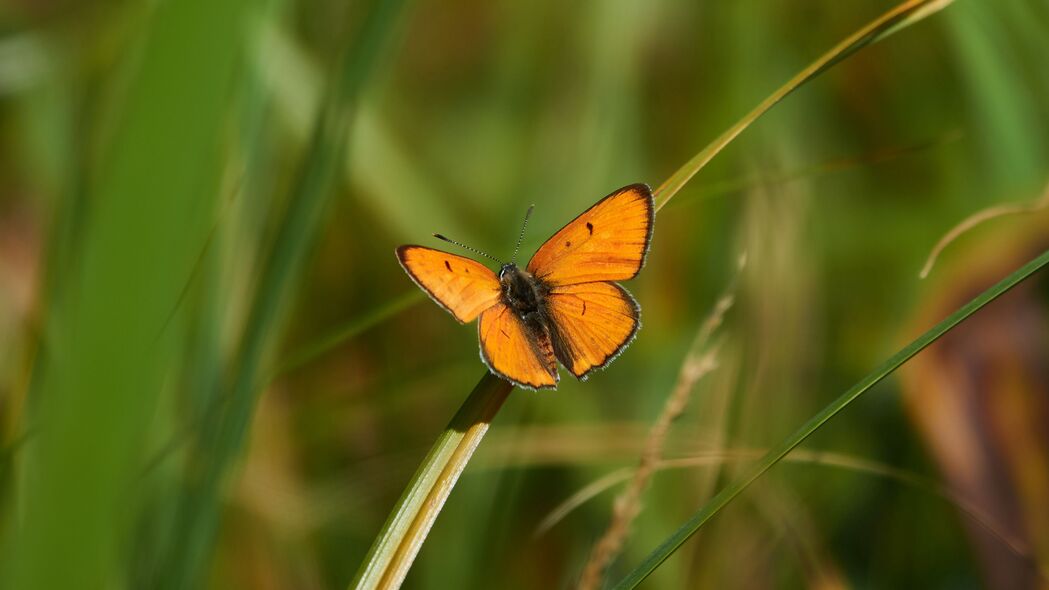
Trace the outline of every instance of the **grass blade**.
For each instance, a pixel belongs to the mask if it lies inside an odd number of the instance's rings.
[[[514,387],[509,383],[487,372],[437,440],[406,488],[367,556],[351,587],[359,589],[398,588],[403,581],[416,555],[460,475],[488,429],[489,425]]]
[[[54,240],[64,251],[50,260],[51,289],[61,286],[61,296],[50,295],[39,359],[47,358],[35,378],[29,412],[33,437],[26,442],[20,465],[19,513],[10,520],[0,587],[28,589],[114,585],[125,576],[120,561],[135,514],[128,496],[139,473],[141,457],[164,387],[178,356],[181,330],[166,324],[207,234],[216,196],[213,184],[224,116],[245,37],[240,24],[249,3],[242,0],[172,0],[151,6],[143,36],[130,43],[115,92],[112,127],[101,132],[107,146],[97,168],[78,181],[86,199],[57,230],[74,232]]]
[[[294,354],[280,365],[274,372],[271,381],[281,376],[294,371],[313,361],[346,341],[393,316],[413,305],[425,299],[421,291],[416,290],[407,293],[350,321],[308,345]]]
[[[907,361],[974,313],[1029,277],[1049,263],[1049,249],[976,297],[903,348],[879,366],[808,421],[793,434],[771,449],[756,463],[744,471],[738,479],[723,489],[650,554],[640,565],[626,576],[615,588],[623,589],[636,587],[679,548],[709,520],[763,474],[812,434],[859,397],[901,366]]]
[[[770,109],[794,91],[855,52],[921,20],[950,4],[954,0],[909,0],[893,8],[835,46],[770,95],[739,121],[727,130],[680,168],[655,191],[656,209],[660,209],[702,168],[741,133]]]

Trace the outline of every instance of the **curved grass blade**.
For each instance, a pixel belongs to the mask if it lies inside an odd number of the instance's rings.
[[[658,212],[685,184],[715,156],[741,133],[771,108],[795,90],[862,48],[879,41],[917,22],[950,4],[954,0],[908,0],[882,15],[840,43],[815,61],[764,100],[738,122],[727,130],[680,168],[654,192]]]
[[[358,589],[399,588],[427,535],[464,468],[487,431],[490,424],[513,388],[511,384],[491,374],[486,373],[437,440],[409,483],[376,540],[351,586]]]
[[[1049,264],[1049,249],[975,298],[920,336],[883,363],[813,417],[790,436],[768,451],[757,463],[745,470],[741,476],[723,489],[650,554],[645,560],[614,588],[620,589],[635,588],[679,548],[709,520],[769,469],[812,434],[859,397],[901,366],[907,361],[974,313]]]
[[[1038,212],[1049,206],[1049,185],[1044,190],[1042,196],[1031,202],[1014,204],[1002,204],[983,209],[969,216],[954,226],[938,240],[929,255],[919,274],[920,279],[927,278],[940,255],[947,247],[961,236],[987,221],[1004,216]]]

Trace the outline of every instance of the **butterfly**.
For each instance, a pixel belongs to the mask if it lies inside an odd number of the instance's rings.
[[[420,245],[403,245],[396,250],[399,262],[414,282],[462,324],[478,319],[481,359],[492,373],[518,386],[531,389],[556,388],[559,378],[558,361],[574,376],[584,381],[593,370],[605,367],[632,341],[640,325],[640,306],[627,290],[615,282],[635,278],[644,264],[652,236],[655,203],[649,186],[635,183],[609,194],[554,234],[537,250],[524,269],[512,262],[506,263],[438,234],[433,236],[500,262],[499,273],[472,259]],[[518,249],[532,208],[528,209],[518,242]]]

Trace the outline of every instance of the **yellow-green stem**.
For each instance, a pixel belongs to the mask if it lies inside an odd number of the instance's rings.
[[[399,587],[462,471],[486,433],[490,424],[513,388],[511,384],[489,373],[485,374],[438,439],[410,482],[384,526],[351,587],[359,589],[383,589]]]

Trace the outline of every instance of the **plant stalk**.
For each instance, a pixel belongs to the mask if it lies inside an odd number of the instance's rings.
[[[486,372],[477,385],[441,434],[409,483],[364,561],[364,566],[350,586],[359,590],[398,588],[403,581],[426,537],[458,479],[489,428],[491,422],[513,389],[510,383]]]

